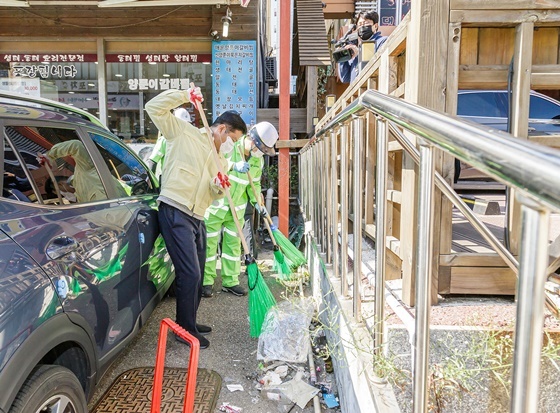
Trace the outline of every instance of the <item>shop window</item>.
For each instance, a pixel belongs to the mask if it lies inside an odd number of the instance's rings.
[[[211,65],[206,63],[151,62],[147,62],[148,55],[143,55],[139,55],[141,62],[119,63],[107,63],[108,119],[108,125],[110,130],[126,142],[139,143],[157,140],[158,130],[144,111],[145,104],[160,93],[170,89],[187,90],[190,86],[190,82],[194,82],[196,86],[200,87],[205,99],[204,106],[208,108],[212,108],[212,96]],[[195,125],[202,126],[198,112],[190,104],[187,109]],[[212,119],[212,114],[208,111],[207,116],[210,122]],[[149,55],[163,57],[169,55]]]

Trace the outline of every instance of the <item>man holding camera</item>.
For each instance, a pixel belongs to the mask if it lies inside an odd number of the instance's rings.
[[[363,42],[375,42],[375,51],[377,51],[386,40],[387,36],[382,36],[379,30],[379,16],[377,12],[371,11],[359,13],[355,29],[344,37],[350,39],[344,48],[349,51],[350,55],[345,59],[340,59],[338,62],[339,77],[343,83],[351,83],[355,79],[359,72],[360,68],[360,61],[359,52]],[[354,42],[353,38],[357,31],[357,38]]]

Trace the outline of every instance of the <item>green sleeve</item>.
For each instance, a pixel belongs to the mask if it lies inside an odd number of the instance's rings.
[[[251,177],[254,185],[256,194],[260,197],[261,191],[261,183],[262,169],[265,161],[261,158],[251,157],[249,160]],[[257,201],[250,184],[247,188],[248,194],[249,199],[252,205],[256,205]]]

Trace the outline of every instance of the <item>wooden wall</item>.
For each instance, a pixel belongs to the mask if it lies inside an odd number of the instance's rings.
[[[226,13],[226,7],[204,6],[185,6],[172,7],[104,8],[85,6],[34,6],[27,8],[0,7],[0,37],[21,38],[27,37],[44,38],[84,38],[93,37],[116,38],[151,38],[155,39],[166,38],[210,38],[209,33],[213,28],[221,33],[222,26],[221,19]],[[252,1],[247,8],[231,6],[233,22],[230,26],[229,40],[256,39],[258,31],[258,1]]]
[[[512,133],[520,139],[527,139],[529,90],[533,89],[557,97],[560,93],[560,1],[556,0],[415,0],[412,10],[341,96],[330,111],[318,122],[317,131],[368,89],[374,89],[435,110],[455,114],[457,107],[457,90],[462,89],[505,89],[507,85],[507,72],[512,59],[515,71],[512,81],[514,121]],[[437,303],[437,293],[513,294],[516,279],[514,274],[497,254],[461,253],[453,250],[451,240],[451,203],[438,192],[435,210],[433,257],[432,300]],[[392,137],[388,145],[389,175],[387,186],[388,211],[386,240],[379,245],[385,245],[388,262],[386,270],[388,278],[403,277],[402,299],[408,304],[414,304],[415,288],[415,227],[417,182],[416,165]],[[364,206],[362,227],[366,236],[375,238],[375,221],[371,206],[375,201],[374,186],[375,158],[368,153],[364,158]],[[453,178],[453,158],[446,154],[437,154],[436,168],[450,184]],[[376,148],[375,122],[368,117],[364,148]],[[519,238],[515,225],[511,225],[512,254],[516,254],[516,244]],[[559,147],[560,137],[552,137],[541,143]],[[511,222],[519,221],[519,211],[514,208]],[[340,187],[347,186],[352,194],[352,178],[347,182],[341,182]],[[353,219],[339,215],[340,220]],[[349,123],[348,128],[351,137],[352,127]],[[339,154],[349,148],[338,149]]]

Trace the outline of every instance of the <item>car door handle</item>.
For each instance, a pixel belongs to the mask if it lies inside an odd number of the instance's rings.
[[[46,252],[47,255],[50,259],[55,260],[60,258],[78,249],[78,242],[72,237],[64,236],[60,236],[55,238],[47,245]]]

